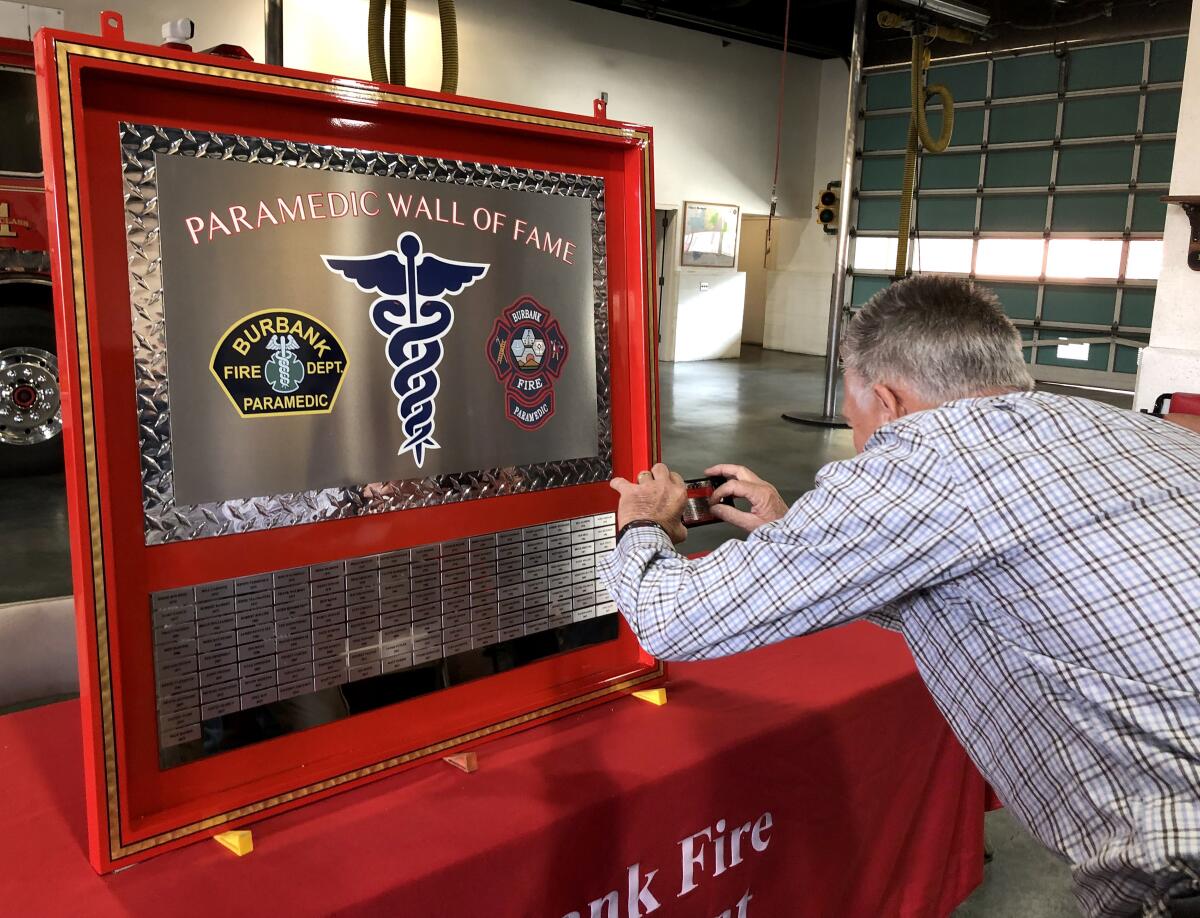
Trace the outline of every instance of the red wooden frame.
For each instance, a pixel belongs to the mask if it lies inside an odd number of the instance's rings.
[[[150,547],[144,541],[118,121],[126,120],[599,175],[605,177],[614,470],[627,477],[648,466],[658,454],[652,251],[651,130],[595,117],[557,113],[332,77],[126,43],[116,14],[104,13],[101,37],[43,30],[35,41],[56,300],[88,794],[89,854],[95,869],[104,871],[420,762],[423,758],[564,714],[664,679],[664,667],[641,650],[623,622],[618,640],[552,657],[516,670],[162,771],[158,764],[148,593],[156,590],[404,547],[394,513]],[[601,483],[403,512],[405,528],[429,542],[613,509],[616,495]]]

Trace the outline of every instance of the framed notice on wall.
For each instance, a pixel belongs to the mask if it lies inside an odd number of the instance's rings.
[[[730,268],[735,267],[739,226],[739,209],[736,205],[695,202],[685,202],[684,208],[685,214],[681,259],[681,265],[685,267],[711,267]]]

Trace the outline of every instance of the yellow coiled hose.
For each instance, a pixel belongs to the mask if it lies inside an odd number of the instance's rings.
[[[898,242],[895,275],[900,278],[906,274],[908,248],[919,141],[927,152],[936,154],[944,152],[949,145],[953,130],[954,120],[953,98],[948,88],[939,84],[924,86],[924,73],[930,59],[921,35],[913,35],[912,42],[911,86],[911,111],[908,129],[898,232]],[[941,132],[935,140],[930,132],[926,115],[926,103],[928,98],[935,95],[941,98],[943,109]]]
[[[396,85],[406,85],[405,52],[406,0],[391,0],[391,16],[389,42],[391,61],[391,74],[389,80],[388,63],[384,48],[384,14],[390,0],[370,0],[368,15],[368,51],[371,79],[378,82],[390,82]],[[451,94],[457,93],[459,68],[456,11],[454,0],[438,0],[442,53],[442,79],[441,92]]]

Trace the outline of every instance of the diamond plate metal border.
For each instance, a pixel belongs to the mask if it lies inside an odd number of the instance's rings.
[[[612,473],[612,446],[607,274],[605,247],[604,181],[601,177],[521,169],[511,167],[122,122],[120,126],[144,514],[147,546],[520,493],[608,480]],[[169,395],[155,153],[345,172],[585,198],[591,202],[594,307],[598,412],[597,453],[594,457],[445,475],[191,505],[179,504],[174,500]]]

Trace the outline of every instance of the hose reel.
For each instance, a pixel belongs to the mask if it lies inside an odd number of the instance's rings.
[[[384,16],[389,0],[370,0],[368,15],[368,51],[371,79],[377,82],[390,82],[396,85],[406,85],[405,62],[405,30],[407,14],[406,0],[390,0],[391,13],[388,41],[391,63],[390,77],[384,47]],[[438,0],[442,55],[442,75],[441,92],[447,94],[457,93],[459,67],[456,10],[454,0]]]

